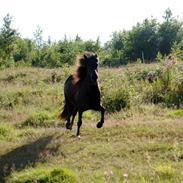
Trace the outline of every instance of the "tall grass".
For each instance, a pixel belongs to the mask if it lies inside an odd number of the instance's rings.
[[[72,131],[65,131],[65,126],[60,125],[63,121],[58,121],[57,117],[63,101],[63,85],[72,68],[49,69],[25,68],[8,69],[0,71],[0,155],[0,171],[7,167],[12,167],[12,171],[4,172],[8,175],[7,182],[53,182],[60,181],[60,177],[66,174],[70,176],[69,172],[77,179],[82,183],[86,182],[90,183],[97,182],[159,182],[177,183],[181,182],[183,176],[182,171],[183,148],[182,147],[183,130],[182,119],[182,89],[183,77],[182,79],[183,66],[181,62],[174,61],[173,58],[169,58],[159,64],[132,64],[119,68],[99,68],[99,82],[101,90],[102,102],[106,109],[105,121],[103,129],[97,129],[94,127],[99,116],[90,111],[83,115],[83,123],[81,131],[81,140],[74,138],[76,127],[75,123]],[[53,136],[50,141],[40,139],[49,135]],[[67,170],[63,172],[61,167],[67,167]],[[24,159],[22,167],[21,157]]]
[[[76,175],[70,170],[65,168],[55,167],[47,167],[49,168],[43,167],[38,167],[36,168],[30,168],[25,170],[21,172],[15,172],[8,178],[6,180],[7,183],[26,183],[30,182],[43,183],[76,183]]]

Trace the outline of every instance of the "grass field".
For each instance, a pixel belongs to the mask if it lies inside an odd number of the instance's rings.
[[[137,64],[119,68],[101,68],[99,73],[100,77],[100,85],[102,93],[102,102],[108,110],[105,119],[104,127],[100,129],[95,128],[100,115],[95,112],[89,111],[84,114],[83,123],[81,130],[81,139],[75,138],[76,130],[76,120],[72,132],[65,129],[64,122],[57,119],[63,100],[63,84],[71,69],[67,67],[56,69],[21,68],[11,69],[7,69],[0,71],[0,182],[22,183],[35,182],[58,182],[101,183],[105,182],[142,183],[179,183],[183,182],[183,109],[169,108],[161,104],[153,104],[146,102],[142,102],[142,95],[148,88],[149,84],[144,85],[144,81],[133,82],[133,86],[126,82],[127,73],[132,73],[136,70],[157,68],[158,64],[144,65]],[[125,101],[125,108],[121,110],[119,102],[115,97],[119,92],[120,91],[122,96],[121,101]],[[123,95],[128,87],[131,87],[130,92]],[[112,109],[115,104],[116,108]]]

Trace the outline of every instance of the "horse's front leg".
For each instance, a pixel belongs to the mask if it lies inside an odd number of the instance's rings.
[[[66,129],[70,129],[71,125],[70,120],[71,115],[68,115],[66,121]]]
[[[72,114],[71,111],[72,111],[72,107],[67,100],[66,98],[66,107],[65,105],[66,109],[66,112],[67,110],[66,115],[66,129],[70,129],[71,123],[70,122],[70,118]]]
[[[70,130],[72,130],[72,128],[76,114],[77,114],[77,109],[75,109],[72,115],[72,119],[70,125]]]
[[[79,138],[80,132],[80,128],[82,124],[82,113],[84,112],[79,110],[78,113],[78,120],[77,127],[78,125],[77,130],[77,134],[76,134]]]
[[[101,113],[101,119],[97,124],[97,128],[101,128],[103,126],[104,120],[104,116],[105,110],[103,106],[102,108],[101,104],[98,109]]]

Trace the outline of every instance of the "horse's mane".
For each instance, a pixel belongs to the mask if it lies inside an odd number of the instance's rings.
[[[87,71],[87,59],[94,55],[94,54],[90,52],[86,52],[86,53],[79,55],[76,57],[75,66],[74,71],[72,77],[73,75],[73,83],[75,84],[86,77]]]

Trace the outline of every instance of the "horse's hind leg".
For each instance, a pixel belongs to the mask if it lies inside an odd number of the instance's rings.
[[[70,118],[73,112],[73,106],[68,104],[67,102],[67,109],[68,113],[66,118],[67,122],[66,123],[66,127],[67,129],[71,129],[72,128],[70,120]]]
[[[100,112],[101,110],[101,119],[97,124],[97,128],[101,128],[103,125],[104,121],[104,117],[105,109],[100,105],[98,109]]]
[[[69,114],[68,113],[67,119],[65,120],[67,120],[66,124],[66,128],[69,129],[70,129],[71,123],[70,124],[70,119],[71,115]]]

